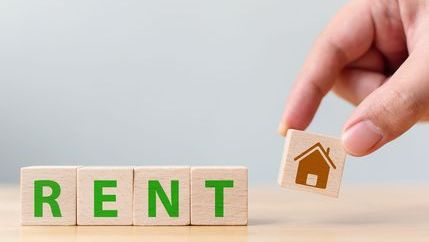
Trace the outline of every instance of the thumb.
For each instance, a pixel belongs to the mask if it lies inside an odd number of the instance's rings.
[[[342,137],[344,147],[349,154],[357,156],[361,156],[369,154],[402,134],[420,120],[423,115],[427,113],[429,105],[429,68],[425,67],[429,60],[428,51],[419,52],[415,50],[389,80],[384,84],[369,95],[361,102],[345,125]]]

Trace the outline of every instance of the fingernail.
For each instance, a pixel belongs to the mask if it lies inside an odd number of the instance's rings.
[[[342,136],[342,139],[344,147],[348,153],[353,155],[360,156],[367,154],[367,152],[383,138],[382,131],[369,120],[365,120],[357,123],[352,126],[346,130]]]
[[[287,130],[288,128],[285,124],[281,123],[280,123],[278,127],[278,133],[282,136],[286,136]]]

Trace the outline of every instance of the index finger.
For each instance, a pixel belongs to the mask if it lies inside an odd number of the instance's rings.
[[[326,29],[320,34],[308,56],[296,80],[288,98],[279,127],[279,133],[284,136],[289,128],[303,130],[309,125],[315,114],[323,98],[333,86],[336,78],[339,73],[344,66],[358,58],[369,50],[373,41],[374,31],[374,27],[370,10],[369,1],[354,1],[342,8],[339,12],[328,25]]]

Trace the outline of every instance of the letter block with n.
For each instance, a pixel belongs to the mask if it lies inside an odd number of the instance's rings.
[[[76,175],[77,167],[73,166],[30,166],[21,168],[21,225],[76,225]]]
[[[133,217],[134,225],[190,225],[190,167],[170,166],[164,167],[150,166],[145,167],[134,167],[134,200]]]

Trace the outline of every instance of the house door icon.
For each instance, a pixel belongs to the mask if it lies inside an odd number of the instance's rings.
[[[320,143],[316,143],[293,159],[299,163],[297,171],[295,183],[297,184],[314,187],[322,189],[325,189],[327,186],[329,176],[330,168],[336,169],[335,165],[329,156],[330,149],[327,147],[326,151]]]

